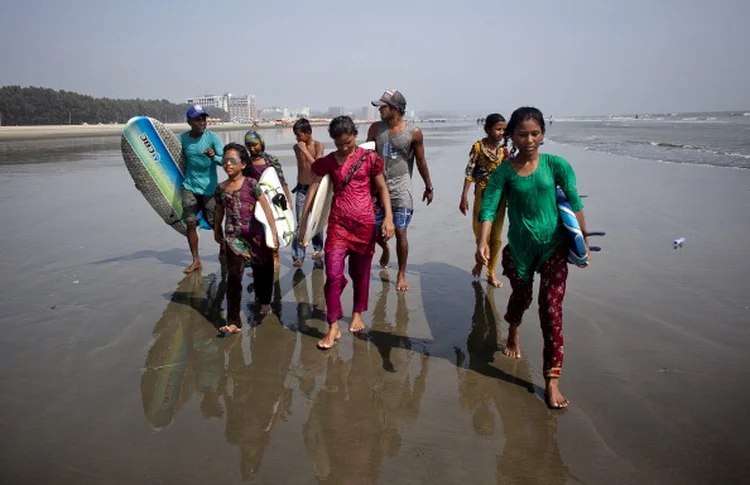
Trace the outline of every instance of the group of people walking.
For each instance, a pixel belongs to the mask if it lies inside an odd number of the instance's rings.
[[[368,307],[370,270],[377,245],[382,249],[379,265],[386,269],[391,263],[390,238],[396,237],[397,291],[409,291],[406,274],[409,246],[406,233],[415,209],[411,183],[415,163],[425,186],[421,199],[429,205],[434,196],[421,129],[405,119],[406,99],[398,90],[387,90],[373,105],[378,107],[381,120],[368,127],[367,141],[375,142],[375,151],[357,146],[358,129],[350,117],[341,115],[330,122],[328,132],[336,149],[324,157],[324,144],[313,139],[310,123],[302,118],[293,125],[298,173],[296,186],[290,191],[277,158],[267,153],[262,137],[257,131],[246,132],[244,145],[237,143],[222,144],[217,135],[206,129],[207,112],[200,106],[191,107],[186,114],[191,129],[180,136],[187,165],[183,190],[183,210],[188,229],[187,237],[193,260],[186,273],[201,269],[197,231],[200,214],[212,226],[227,279],[227,318],[221,331],[229,334],[241,332],[240,310],[244,267],[252,266],[255,292],[262,315],[270,312],[274,273],[278,265],[278,236],[274,236],[275,248],[266,246],[263,226],[254,216],[258,203],[275,233],[271,207],[257,184],[262,172],[270,168],[276,170],[290,206],[293,192],[298,226],[292,245],[292,265],[299,268],[305,261],[307,220],[322,177],[330,176],[334,192],[325,239],[320,233],[311,238],[313,260],[325,259],[325,293],[329,330],[317,344],[320,349],[330,349],[341,336],[339,321],[343,316],[341,295],[348,282],[344,274],[346,258],[353,287],[353,311],[350,333],[365,329],[362,314]],[[474,184],[473,227],[477,242],[473,275],[478,277],[486,266],[488,282],[495,287],[503,286],[495,271],[501,253],[503,274],[510,280],[512,289],[505,318],[511,326],[504,354],[517,359],[521,356],[518,330],[523,314],[531,304],[534,272],[541,273],[539,312],[544,341],[544,373],[547,405],[556,409],[569,404],[557,388],[563,360],[562,307],[567,275],[567,254],[564,232],[557,211],[555,187],[562,187],[585,235],[585,220],[572,167],[561,157],[538,153],[545,134],[544,118],[537,108],[518,108],[507,123],[501,114],[489,114],[484,120],[485,137],[472,145],[458,208],[465,215],[469,208],[468,190]],[[502,250],[501,237],[506,210],[509,219],[508,244]],[[228,179],[218,184],[215,166],[222,166]]]

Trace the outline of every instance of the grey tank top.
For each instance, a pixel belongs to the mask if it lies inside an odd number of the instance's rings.
[[[383,160],[384,164],[384,176],[390,195],[392,208],[398,207],[413,209],[413,199],[411,191],[411,179],[414,166],[415,156],[412,144],[412,136],[417,126],[407,121],[403,130],[397,134],[390,134],[387,129],[387,124],[381,121],[379,131],[376,137],[376,150]]]

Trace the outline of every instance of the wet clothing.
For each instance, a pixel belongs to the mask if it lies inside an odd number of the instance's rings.
[[[334,152],[314,162],[311,167],[314,173],[321,177],[330,174],[334,193],[328,223],[325,252],[341,246],[359,253],[373,255],[375,247],[375,215],[372,197],[372,179],[383,171],[383,160],[374,152],[365,153],[363,148],[358,147],[342,166],[338,164]],[[362,163],[346,186],[342,189],[342,182],[364,153],[364,158]]]
[[[205,221],[213,228],[214,223],[216,206],[215,196],[211,195],[203,195],[194,193],[187,189],[183,188],[182,193],[182,202],[183,212],[182,219],[187,223],[193,222],[198,223],[198,214],[200,213]]]
[[[203,134],[197,139],[192,138],[189,131],[183,133],[179,136],[186,162],[186,166],[183,183],[183,188],[200,195],[213,195],[218,182],[216,166],[221,166],[224,145],[220,138],[213,131],[205,130]],[[211,158],[202,153],[208,148],[212,148],[216,154]]]
[[[293,191],[295,195],[295,214],[299,217],[302,213],[307,194],[309,190],[309,185],[302,185],[298,184]],[[298,226],[292,241],[292,257],[293,261],[300,261],[304,262],[306,252],[306,248],[301,246],[298,239],[299,229],[299,220],[297,220]],[[322,231],[312,237],[313,250],[316,252],[322,251],[323,247],[323,236]]]
[[[337,322],[343,315],[341,295],[347,283],[344,273],[345,258],[349,258],[349,273],[353,283],[354,302],[353,312],[362,312],[367,310],[371,264],[375,248],[376,238],[374,205],[372,199],[372,179],[383,171],[383,162],[377,153],[358,148],[340,167],[335,156],[335,152],[315,161],[312,165],[313,173],[319,176],[330,175],[333,188],[333,198],[329,217],[325,247],[326,280],[325,289],[327,320],[330,324]]]
[[[493,153],[487,149],[481,139],[473,144],[469,154],[469,161],[466,167],[465,172],[466,180],[473,182],[479,187],[485,188],[492,172],[501,164],[504,159],[508,157],[508,152],[506,147],[500,147],[497,153]]]
[[[555,378],[560,377],[562,369],[564,353],[563,324],[563,313],[562,304],[565,294],[568,271],[566,246],[560,245],[540,267],[541,281],[539,291],[539,316],[543,339],[543,375],[547,378]],[[505,319],[514,326],[521,323],[523,314],[531,305],[533,298],[533,281],[527,281],[519,277],[509,246],[505,246],[502,261],[505,276],[509,278],[512,290],[509,300]]]
[[[418,127],[407,121],[402,131],[396,134],[389,133],[387,123],[381,121],[379,130],[376,136],[376,149],[382,158],[384,163],[383,173],[389,191],[392,208],[404,208],[413,209],[412,185],[411,180],[415,159],[415,154],[412,142],[414,132]]]
[[[527,176],[520,176],[515,173],[511,163],[502,163],[493,171],[483,195],[482,205],[479,215],[479,221],[495,221],[499,213],[498,209],[503,196],[507,197],[507,211],[509,220],[508,245],[519,277],[528,283],[532,280],[534,271],[539,272],[542,266],[559,246],[565,244],[565,230],[558,212],[556,197],[556,186],[560,186],[565,193],[574,213],[583,209],[583,205],[578,195],[574,171],[567,161],[561,157],[548,154],[540,154],[538,166],[535,172]]]

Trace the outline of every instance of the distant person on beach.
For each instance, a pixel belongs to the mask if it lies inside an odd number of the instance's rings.
[[[227,274],[227,324],[218,330],[227,333],[237,333],[241,331],[240,311],[242,296],[242,279],[246,263],[252,265],[255,293],[260,305],[260,315],[270,313],[274,279],[273,253],[271,249],[266,246],[264,226],[255,218],[255,206],[260,203],[272,228],[274,235],[274,243],[278,246],[275,223],[269,202],[260,190],[257,178],[242,175],[251,162],[248,151],[239,143],[231,143],[224,146],[223,167],[228,176],[227,180],[217,185],[215,193],[216,203],[216,223],[214,227],[215,241],[222,246],[226,255]]]
[[[396,247],[398,264],[397,291],[408,291],[410,288],[406,280],[406,269],[409,249],[407,235],[407,230],[413,214],[412,177],[415,160],[419,172],[425,184],[422,200],[429,204],[433,201],[434,191],[425,157],[423,135],[419,127],[404,119],[406,100],[398,90],[387,90],[378,100],[371,103],[379,108],[381,121],[373,123],[368,130],[367,141],[375,141],[377,151],[384,163],[384,175],[390,196],[396,234]],[[387,242],[382,239],[377,242],[383,250],[379,263],[381,267],[388,268],[390,261],[390,248]],[[383,221],[384,211],[380,207],[377,218],[378,226]]]
[[[191,129],[181,134],[180,139],[186,164],[182,193],[183,219],[187,225],[187,238],[193,261],[183,272],[187,274],[202,268],[199,254],[198,219],[198,213],[202,214],[204,220],[213,228],[216,204],[213,196],[217,183],[217,174],[216,167],[222,164],[223,143],[217,135],[211,131],[206,129],[208,114],[202,106],[196,105],[188,109],[186,115],[187,121]]]
[[[324,256],[326,273],[325,296],[329,329],[325,337],[317,343],[320,349],[330,349],[341,336],[338,322],[343,316],[341,295],[347,283],[344,273],[345,260],[348,256],[349,274],[353,283],[353,313],[349,332],[359,332],[365,328],[361,315],[368,307],[370,274],[377,236],[375,224],[379,224],[383,240],[387,241],[394,234],[393,217],[388,190],[383,175],[383,162],[378,154],[357,146],[357,128],[349,116],[338,116],[329,123],[329,134],[336,146],[336,151],[314,162],[311,167],[315,177],[310,187],[300,219],[300,241],[304,241],[306,222],[322,176],[330,175],[334,194],[328,222]],[[382,205],[383,216],[381,222],[376,222],[373,200],[373,188],[376,192]]]
[[[462,214],[466,215],[469,207],[468,192],[471,185],[475,184],[472,226],[476,238],[480,237],[480,225],[479,216],[482,206],[482,198],[489,179],[492,173],[508,156],[505,140],[506,119],[498,113],[492,113],[485,118],[484,129],[487,136],[473,144],[469,154],[469,161],[466,167],[465,176],[459,207]],[[490,256],[487,266],[487,274],[488,282],[495,287],[501,287],[502,283],[497,277],[495,271],[501,248],[501,238],[506,209],[506,201],[503,197],[501,201],[489,235]],[[479,277],[484,265],[477,262],[471,272],[473,276]]]
[[[245,145],[250,154],[251,162],[244,170],[243,174],[259,180],[266,168],[273,167],[276,172],[289,205],[291,206],[291,194],[280,163],[277,157],[266,152],[266,148],[265,143],[261,135],[257,131],[251,130],[246,132],[244,139]],[[278,249],[273,249],[274,268],[278,269],[280,264],[279,261]]]
[[[514,111],[507,126],[507,132],[512,139],[517,152],[494,170],[485,189],[480,213],[481,231],[477,242],[476,263],[488,264],[490,260],[489,236],[503,196],[507,198],[509,224],[508,241],[502,253],[503,274],[510,279],[512,290],[504,318],[511,325],[504,354],[513,358],[521,358],[519,328],[524,313],[532,303],[534,271],[540,273],[539,314],[544,341],[543,360],[543,372],[545,379],[545,400],[550,408],[565,408],[569,402],[558,389],[563,360],[563,316],[562,307],[568,273],[565,231],[558,213],[556,198],[556,185],[562,188],[576,216],[583,234],[587,234],[583,205],[577,191],[575,173],[567,161],[558,156],[539,153],[538,149],[544,137],[545,125],[542,114],[537,108],[523,107]],[[588,249],[588,236],[585,240]]]
[[[309,121],[305,118],[300,118],[293,126],[293,131],[297,141],[294,147],[298,170],[297,184],[292,191],[295,195],[295,212],[298,222],[310,185],[314,178],[311,166],[314,161],[323,156],[324,144],[312,138],[312,128]],[[300,246],[297,235],[292,240],[292,258],[294,267],[301,267],[304,263],[306,248]],[[320,259],[323,248],[323,236],[321,232],[312,238],[313,250],[312,259],[316,260]],[[297,234],[299,230],[298,224]]]

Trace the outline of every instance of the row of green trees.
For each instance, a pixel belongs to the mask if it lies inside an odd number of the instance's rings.
[[[185,114],[190,105],[172,103],[166,100],[122,99],[98,98],[69,91],[35,87],[5,86],[0,88],[0,124],[5,126],[28,125],[95,124],[126,123],[132,116],[143,115],[152,117],[164,122],[176,122],[185,120]],[[212,117],[218,117],[228,121],[228,113],[215,108],[210,111]]]

